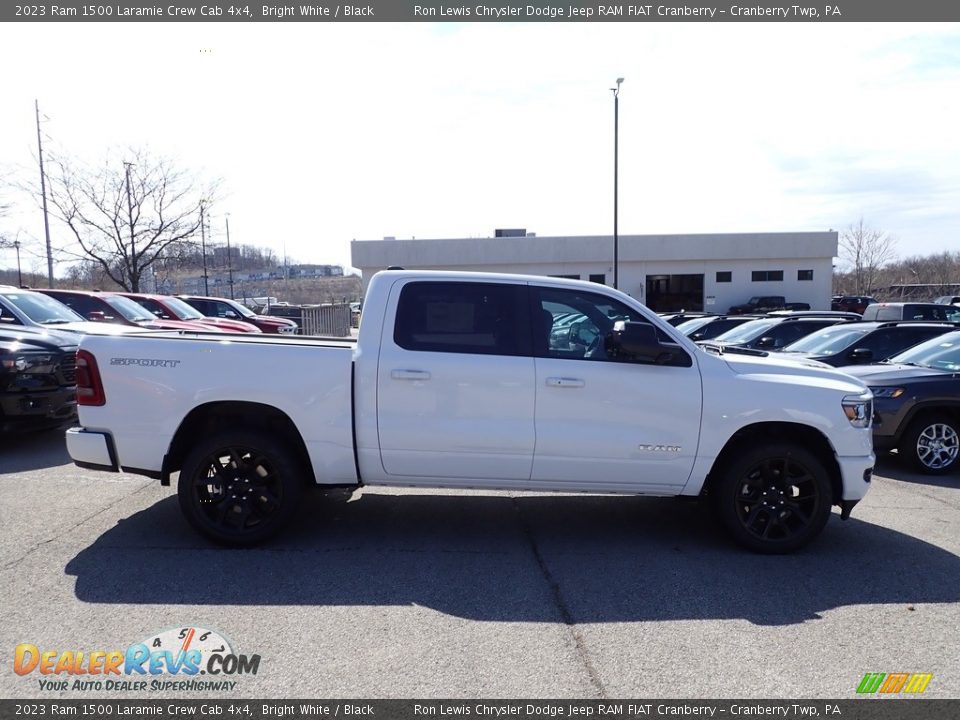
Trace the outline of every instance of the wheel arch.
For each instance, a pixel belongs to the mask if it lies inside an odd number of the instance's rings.
[[[949,416],[960,424],[960,400],[937,399],[919,402],[909,409],[907,413],[899,424],[893,437],[895,445],[899,443],[912,423],[925,415],[942,414]]]
[[[195,408],[184,418],[173,437],[167,453],[164,457],[161,470],[161,484],[169,486],[171,473],[178,471],[193,445],[193,439],[207,435],[226,427],[262,432],[285,442],[296,455],[304,471],[304,480],[309,485],[315,484],[316,479],[305,442],[295,424],[287,414],[273,406],[262,403],[243,401],[218,401],[204,404]]]
[[[762,442],[781,442],[798,444],[814,454],[823,464],[830,478],[833,504],[840,504],[843,496],[842,476],[835,451],[828,439],[821,431],[813,427],[799,423],[783,422],[761,422],[743,427],[729,438],[715,460],[705,480],[701,494],[709,494],[710,488],[718,480],[721,470],[725,467],[740,448]]]

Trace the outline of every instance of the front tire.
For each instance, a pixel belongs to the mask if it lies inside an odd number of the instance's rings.
[[[944,474],[956,468],[960,459],[960,423],[946,415],[938,413],[917,418],[909,425],[898,446],[898,454],[915,469],[925,474],[934,475]]]
[[[225,545],[243,547],[255,545],[273,536],[286,526],[296,511],[303,490],[302,469],[294,453],[283,443],[271,436],[247,431],[227,431],[203,440],[189,453],[182,466],[178,486],[179,504],[186,519],[195,530],[212,541]]]
[[[711,489],[715,509],[720,520],[738,543],[755,552],[767,554],[789,553],[801,548],[819,535],[831,515],[832,493],[829,475],[825,466],[816,456],[799,446],[786,442],[741,449],[725,466]]]

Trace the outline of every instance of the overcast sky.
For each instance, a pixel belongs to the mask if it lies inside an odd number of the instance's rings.
[[[45,146],[96,162],[112,147],[143,146],[205,176],[222,178],[225,194],[212,225],[222,242],[223,213],[230,212],[231,241],[268,246],[304,262],[350,264],[350,239],[486,237],[499,227],[523,227],[540,235],[612,234],[613,83],[624,76],[620,100],[620,234],[842,230],[859,219],[896,237],[901,255],[960,249],[960,26],[948,24],[661,23],[379,24],[49,23],[6,27],[0,53],[4,74],[0,137],[0,162],[9,175],[37,176],[34,98],[40,101]],[[0,228],[8,237],[20,231],[25,263],[44,271],[42,214],[22,198],[7,196],[17,204]],[[54,244],[68,240],[63,228],[53,224]],[[14,265],[12,251],[0,251],[0,266]]]

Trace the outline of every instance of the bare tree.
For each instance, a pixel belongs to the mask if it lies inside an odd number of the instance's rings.
[[[840,251],[840,258],[849,264],[851,278],[854,284],[854,294],[861,295],[872,291],[881,269],[896,257],[894,239],[882,231],[869,228],[861,217],[858,223],[852,225],[842,232],[839,239]]]
[[[200,232],[201,204],[205,202],[209,206],[217,184],[203,185],[188,172],[173,165],[171,161],[152,157],[144,150],[132,149],[126,152],[124,161],[108,161],[98,169],[87,168],[58,157],[51,158],[48,164],[49,198],[55,214],[67,225],[85,255],[97,263],[104,274],[119,286],[133,292],[139,292],[145,275],[158,259],[172,254],[179,244],[189,243]]]

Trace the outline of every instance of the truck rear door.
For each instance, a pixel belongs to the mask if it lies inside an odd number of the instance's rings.
[[[384,323],[377,374],[377,418],[380,454],[387,483],[394,477],[399,485],[413,477],[463,480],[466,486],[471,478],[527,483],[530,477],[534,446],[534,361],[531,355],[528,291],[525,284],[411,279],[397,284],[392,288],[387,314],[395,307],[395,323]]]

